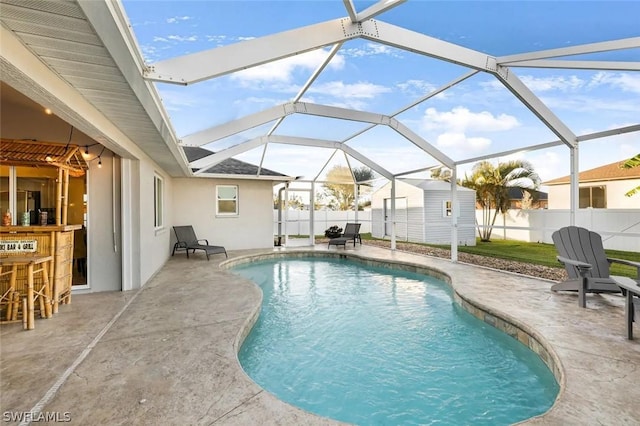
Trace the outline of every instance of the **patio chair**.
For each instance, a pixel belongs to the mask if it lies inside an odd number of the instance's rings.
[[[341,237],[333,238],[329,240],[328,247],[332,245],[336,245],[337,246],[342,245],[346,250],[346,243],[352,240],[355,248],[357,240],[362,246],[361,237],[359,232],[361,225],[360,223],[347,223],[344,229],[344,231]]]
[[[207,239],[197,239],[195,232],[192,226],[188,226],[175,226],[173,227],[177,240],[173,247],[172,256],[174,255],[177,250],[186,250],[187,258],[189,258],[189,250],[192,250],[194,254],[196,250],[200,250],[204,251],[208,261],[212,254],[224,253],[228,259],[228,256],[225,247],[210,245]],[[201,244],[202,241],[206,244]]]
[[[558,254],[557,260],[565,266],[569,279],[563,282],[555,284],[551,287],[551,291],[578,291],[579,306],[586,307],[586,293],[618,293],[622,291],[615,281],[616,276],[610,276],[610,263],[617,263],[632,266],[638,268],[638,283],[640,283],[640,263],[620,259],[608,258],[604,250],[601,235],[583,228],[569,225],[554,232],[552,238]]]

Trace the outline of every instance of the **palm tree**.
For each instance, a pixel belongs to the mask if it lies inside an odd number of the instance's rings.
[[[487,161],[482,161],[474,165],[471,176],[465,176],[461,186],[476,190],[476,200],[483,210],[483,227],[478,226],[478,232],[482,241],[490,241],[492,230],[498,213],[506,214],[510,207],[509,188],[515,187],[525,190],[537,189],[541,180],[529,162],[522,160],[513,160],[504,163],[500,163],[496,166]]]
[[[634,156],[621,165],[622,168],[629,169],[635,167],[640,167],[640,153]],[[630,197],[637,193],[640,193],[640,186],[638,186],[625,193],[625,196]]]

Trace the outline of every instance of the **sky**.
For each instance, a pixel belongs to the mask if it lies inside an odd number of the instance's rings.
[[[640,1],[499,1],[411,1],[398,5],[374,19],[495,56],[507,55],[640,36]],[[128,0],[122,1],[143,57],[148,64],[347,16],[343,1],[170,1]],[[559,139],[490,74],[480,73],[395,117],[450,158],[459,161]],[[435,89],[467,73],[470,69],[371,41],[358,39],[346,42],[300,101],[392,115]],[[155,83],[178,138],[290,101],[328,54],[328,47],[188,86]],[[577,135],[590,133],[640,123],[640,72],[514,68],[510,69]],[[438,162],[388,127],[378,126],[350,140],[347,144],[393,173],[435,166]],[[343,154],[332,156],[333,150],[269,144],[265,153],[262,147],[235,157],[258,165],[264,156],[264,167],[294,176],[322,179],[329,167],[346,164]],[[288,116],[273,134],[343,141],[369,125],[362,123],[296,114]],[[640,131],[581,143],[579,153],[581,171],[629,158],[640,152]],[[528,160],[544,181],[569,174],[569,150],[565,145],[492,159],[493,163],[514,159]],[[274,123],[269,123],[203,147],[218,151],[267,132]],[[563,59],[590,60],[640,61],[640,48]],[[473,162],[458,167],[459,177],[469,172]],[[354,2],[357,11],[362,11],[375,2]],[[361,164],[350,158],[352,167]]]

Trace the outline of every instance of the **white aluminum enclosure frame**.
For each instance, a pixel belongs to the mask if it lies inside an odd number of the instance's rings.
[[[388,126],[442,165],[451,169],[454,177],[458,165],[517,152],[543,149],[565,144],[570,150],[571,182],[571,225],[575,220],[575,212],[578,208],[578,148],[579,142],[612,135],[640,131],[640,124],[578,136],[570,129],[511,71],[511,67],[553,68],[640,71],[640,62],[565,60],[566,57],[591,53],[640,48],[640,37],[635,37],[498,57],[470,49],[372,18],[402,4],[404,0],[382,0],[359,12],[351,0],[343,0],[347,17],[310,25],[230,45],[157,62],[143,70],[143,77],[150,81],[187,85],[228,74],[302,53],[331,46],[325,61],[316,69],[292,101],[184,137],[180,143],[191,146],[203,146],[266,123],[276,121],[266,135],[236,145],[191,163],[190,167],[196,169],[195,175],[203,175],[206,169],[221,161],[260,146],[264,146],[260,168],[269,143],[292,144],[338,150],[356,159],[391,181],[393,192],[395,177],[415,172],[408,171],[392,174],[381,165],[373,162],[348,145],[349,141],[380,125]],[[479,71],[492,75],[547,127],[559,140],[477,157],[454,161],[394,117],[474,75]],[[345,41],[360,38],[466,67],[469,72],[390,115],[377,114],[299,101],[326,67]],[[305,114],[367,123],[366,127],[341,141],[294,137],[274,134],[279,125],[291,114]],[[454,215],[452,230],[452,259],[456,260],[455,238],[457,225]],[[455,188],[451,188],[454,214],[458,210]],[[392,247],[395,248],[395,232],[392,230]],[[395,208],[392,200],[392,220]]]

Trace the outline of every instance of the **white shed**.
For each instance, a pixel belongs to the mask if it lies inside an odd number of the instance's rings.
[[[407,179],[396,179],[396,200],[395,204],[396,212],[396,239],[403,241],[439,244],[451,244],[451,186],[448,182],[437,180]],[[475,191],[458,185],[457,192],[458,200],[460,204],[460,215],[458,219],[458,245],[475,245]],[[378,238],[389,237],[391,233],[391,183],[389,182],[372,194],[372,236]]]

